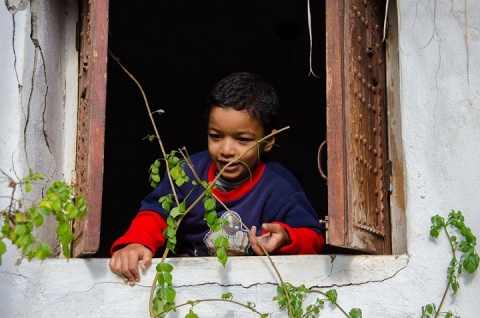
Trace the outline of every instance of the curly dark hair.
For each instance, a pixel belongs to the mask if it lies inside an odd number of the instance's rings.
[[[206,114],[207,122],[211,111],[213,107],[230,108],[237,110],[246,110],[252,118],[259,120],[263,127],[265,134],[269,134],[272,130],[276,128],[279,105],[278,97],[276,92],[272,85],[266,80],[260,76],[246,72],[233,73],[225,77],[215,84],[207,99],[206,106]]]

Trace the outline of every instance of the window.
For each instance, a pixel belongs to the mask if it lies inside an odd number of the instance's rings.
[[[392,186],[392,170],[389,158],[387,133],[388,131],[386,69],[386,46],[383,40],[383,21],[385,13],[385,1],[327,1],[327,8],[327,102],[327,130],[328,176],[329,228],[328,235],[330,244],[380,254],[388,254],[392,252],[391,237],[389,193]]]
[[[93,3],[83,6],[82,47],[79,108],[79,135],[77,164],[78,184],[90,204],[90,215],[76,230],[74,256],[109,256],[108,249],[113,241],[124,232],[137,212],[140,201],[151,189],[148,183],[148,166],[161,155],[157,144],[142,139],[153,132],[142,97],[137,87],[112,59],[108,59],[108,81],[104,82],[106,54],[106,23],[109,23],[108,47],[142,85],[153,109],[163,108],[166,112],[156,122],[167,151],[185,146],[191,154],[206,147],[203,114],[203,105],[210,87],[225,74],[235,71],[250,71],[267,77],[277,89],[282,109],[281,126],[291,127],[277,138],[278,146],[271,154],[296,175],[319,214],[319,219],[328,219],[329,227],[327,252],[337,252],[333,245],[361,252],[390,254],[390,238],[388,193],[384,192],[381,201],[366,194],[376,190],[386,191],[388,185],[380,186],[386,180],[388,159],[386,119],[360,112],[360,102],[350,103],[361,94],[367,100],[373,98],[377,104],[386,107],[386,90],[368,96],[359,85],[363,79],[375,83],[375,87],[385,87],[385,74],[375,72],[375,80],[365,75],[357,81],[348,80],[354,70],[347,66],[351,62],[368,69],[368,65],[349,59],[348,50],[361,50],[367,42],[357,41],[359,34],[341,36],[346,30],[353,12],[359,11],[370,20],[381,19],[380,29],[370,35],[369,41],[376,44],[383,25],[384,6],[380,3],[363,5],[366,1],[310,1],[310,34],[307,2],[251,1],[218,1],[189,4],[151,2],[146,10],[132,12],[130,4],[121,2]],[[363,139],[367,139],[366,148],[378,141],[369,135],[356,143],[353,136],[365,134],[359,129],[385,128],[374,136],[381,136],[384,156],[367,155],[361,146]],[[383,169],[372,177],[360,167],[360,156],[375,169]],[[381,224],[367,212],[383,203]],[[375,58],[386,52],[376,49]],[[352,10],[356,2],[363,8]],[[359,238],[368,244],[359,244],[355,236]],[[370,16],[375,5],[377,16]],[[327,182],[321,177],[325,169]],[[108,22],[105,17],[105,10],[109,11]],[[326,147],[318,148],[327,139]],[[383,117],[387,112],[375,112]]]
[[[91,2],[81,0],[80,5],[80,34],[78,46],[79,53],[79,86],[77,143],[76,176],[79,193],[86,198],[89,209],[87,217],[80,221],[74,230],[73,257],[89,256],[95,253],[99,247],[100,221],[102,204],[103,170],[104,127],[106,87],[106,79],[108,15],[108,0]]]

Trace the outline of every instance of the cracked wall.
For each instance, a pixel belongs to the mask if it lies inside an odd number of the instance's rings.
[[[76,17],[72,22],[72,16],[77,14],[76,2],[66,2],[60,7],[56,1],[6,1],[2,10],[2,22],[6,29],[2,33],[2,56],[7,57],[2,59],[2,94],[7,111],[3,111],[5,123],[2,141],[3,150],[0,159],[2,171],[18,181],[31,171],[46,174],[45,180],[39,181],[30,193],[23,195],[33,202],[43,195],[43,191],[55,180],[74,181],[74,159],[76,116],[76,76],[75,25]],[[54,255],[59,253],[59,247],[56,238],[54,223],[47,219],[46,224],[38,234],[52,246]]]
[[[405,184],[408,254],[395,256],[335,255],[275,257],[275,262],[285,281],[326,290],[335,288],[339,295],[338,302],[344,308],[361,307],[365,317],[420,317],[422,305],[439,301],[445,285],[445,277],[450,258],[448,242],[443,238],[433,240],[429,238],[430,216],[436,213],[446,215],[450,209],[461,209],[474,233],[480,233],[480,216],[477,212],[480,205],[480,153],[476,146],[480,143],[480,60],[467,52],[476,52],[480,47],[480,2],[467,1],[465,26],[459,23],[464,6],[451,6],[452,2],[398,0],[399,28],[399,61],[400,87],[392,87],[398,90],[401,116]],[[61,32],[74,33],[73,4],[67,1],[65,10],[53,7],[53,1],[36,2],[37,47],[31,37],[30,1],[10,1],[0,8],[0,167],[9,174],[21,176],[28,171],[29,164],[49,173],[50,179],[60,177],[71,178],[73,169],[67,167],[70,139],[74,137],[69,122],[76,97],[76,88],[70,79],[76,74],[75,53],[70,42],[75,37]],[[9,246],[0,266],[0,317],[147,317],[150,287],[156,274],[153,266],[143,273],[141,283],[131,288],[109,270],[108,259],[51,259],[44,262],[20,260],[15,247]],[[180,258],[168,260],[174,265],[175,285],[179,295],[178,304],[188,299],[218,298],[224,292],[233,292],[235,301],[252,301],[261,312],[272,312],[274,318],[285,316],[272,301],[278,280],[264,257],[245,257],[231,260],[224,269],[214,258]],[[463,317],[476,317],[480,311],[478,295],[480,285],[478,273],[461,279],[459,292],[455,297],[447,296],[447,308]],[[199,309],[205,317],[246,317],[238,307],[215,304]],[[339,311],[327,305],[323,317],[345,317]],[[435,20],[435,41],[424,47],[433,33],[423,32],[431,27]],[[468,50],[465,44],[464,32],[468,32]],[[469,55],[469,65],[464,61]]]

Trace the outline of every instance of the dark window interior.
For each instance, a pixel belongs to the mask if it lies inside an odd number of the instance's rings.
[[[277,136],[277,147],[269,154],[287,167],[298,178],[321,219],[327,214],[327,187],[318,170],[318,147],[326,139],[325,62],[325,10],[323,1],[310,1],[312,40],[311,68],[318,78],[310,74],[310,42],[307,1],[266,0],[216,1],[191,1],[187,4],[177,1],[146,1],[140,5],[119,1],[110,1],[109,22],[109,49],[142,85],[152,110],[163,109],[166,113],[155,118],[166,152],[185,146],[191,154],[206,148],[206,133],[203,113],[206,97],[213,84],[227,74],[237,71],[247,71],[264,76],[274,85],[280,97],[281,115],[279,128],[290,126],[288,130]],[[109,257],[109,249],[114,240],[123,234],[138,211],[141,199],[152,190],[148,180],[150,164],[161,155],[158,143],[143,139],[154,131],[141,94],[135,83],[125,74],[114,60],[109,57],[108,66],[103,195],[100,248],[96,257]]]

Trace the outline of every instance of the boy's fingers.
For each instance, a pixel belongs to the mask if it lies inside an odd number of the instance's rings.
[[[252,237],[255,237],[256,235],[256,230],[257,230],[256,226],[252,226],[250,233],[251,238]]]
[[[150,250],[147,250],[143,256],[143,258],[140,263],[140,267],[142,271],[146,270],[149,265],[151,264],[153,255],[152,254]]]
[[[262,226],[262,228],[266,231],[274,233],[278,233],[282,231],[282,229],[283,229],[281,225],[274,223],[263,223]]]
[[[261,255],[263,254],[259,246],[258,246],[256,234],[256,226],[252,226],[251,230],[250,231],[249,239],[251,246],[253,250],[257,255]]]

